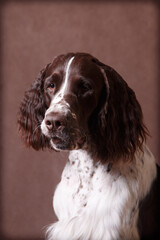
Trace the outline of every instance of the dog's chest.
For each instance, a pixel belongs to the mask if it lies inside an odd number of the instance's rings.
[[[100,172],[102,172],[98,165],[96,166],[93,165],[93,162],[88,155],[84,154],[83,150],[78,152],[74,151],[74,153],[70,155],[70,158],[63,172],[61,181],[57,187],[54,197],[54,207],[56,214],[59,219],[71,217],[79,215],[84,211],[87,206],[89,200],[91,196],[97,191],[101,189],[101,183]],[[97,178],[99,178],[98,184],[95,184]]]

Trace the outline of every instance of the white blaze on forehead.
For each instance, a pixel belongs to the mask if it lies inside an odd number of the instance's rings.
[[[73,56],[68,62],[66,65],[65,70],[65,77],[62,85],[59,91],[54,97],[49,107],[45,113],[45,118],[46,116],[46,115],[52,112],[55,113],[60,112],[64,114],[65,116],[70,111],[70,107],[68,103],[65,101],[59,102],[63,99],[65,92],[65,91],[67,87],[69,77],[70,69],[71,64],[74,58]],[[48,131],[45,124],[45,120],[43,120],[41,124],[41,128],[44,135],[47,135]],[[52,141],[51,143],[52,147],[56,150],[57,150],[56,147]],[[72,115],[74,119],[76,116]]]
[[[69,77],[70,69],[71,64],[74,58],[73,56],[68,62],[65,69],[65,78],[62,86],[61,87],[60,91],[58,92],[54,98],[51,103],[51,105],[57,103],[63,99],[65,92],[65,91],[67,87]]]
[[[69,61],[66,68],[66,71],[64,84],[62,88],[62,94],[63,96],[68,82],[69,77],[70,69],[71,64],[74,58],[73,56]]]

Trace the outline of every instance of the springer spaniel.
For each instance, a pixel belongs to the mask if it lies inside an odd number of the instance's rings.
[[[41,71],[29,90],[25,94],[24,98],[20,106],[19,116],[18,121],[21,134],[27,146],[31,146],[37,150],[47,147],[59,151],[70,151],[70,155],[63,172],[61,180],[56,189],[53,201],[54,208],[58,221],[50,226],[47,231],[47,239],[52,240],[135,240],[140,239],[139,224],[139,213],[142,200],[146,198],[156,177],[156,166],[155,159],[145,143],[147,131],[142,119],[142,111],[134,93],[118,73],[112,68],[102,63],[97,59],[88,54],[82,53],[70,53],[65,55],[61,55],[57,57]]]

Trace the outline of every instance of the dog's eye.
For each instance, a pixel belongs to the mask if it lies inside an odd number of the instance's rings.
[[[90,94],[93,90],[91,85],[87,83],[84,84],[83,82],[82,85],[81,83],[77,91],[77,95],[78,97],[85,96],[88,94]]]
[[[48,86],[48,89],[53,90],[55,88],[55,84],[54,83],[50,83]]]
[[[83,92],[86,92],[91,90],[93,88],[88,84],[83,84],[85,85],[81,85],[83,86],[81,87]]]

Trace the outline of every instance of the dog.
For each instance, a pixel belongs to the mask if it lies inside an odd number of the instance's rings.
[[[49,226],[47,232],[47,240],[140,240],[142,231],[139,226],[143,223],[139,223],[141,207],[143,203],[151,191],[157,175],[156,164],[154,157],[146,144],[146,139],[148,131],[143,122],[143,114],[134,92],[113,68],[104,64],[94,57],[86,53],[69,53],[58,56],[41,71],[29,90],[27,90],[21,103],[18,118],[19,129],[23,140],[27,146],[31,146],[37,150],[47,148],[57,151],[69,151],[69,158],[63,171],[61,180],[56,189],[53,200],[53,205],[58,221]]]

